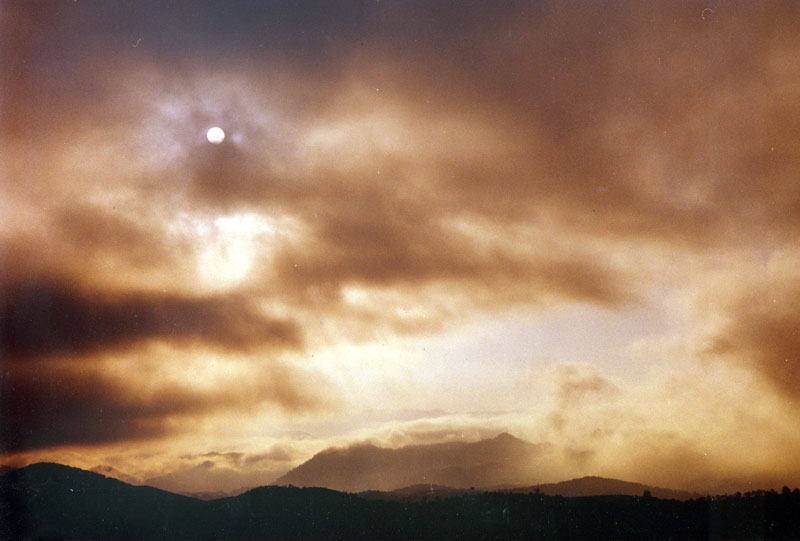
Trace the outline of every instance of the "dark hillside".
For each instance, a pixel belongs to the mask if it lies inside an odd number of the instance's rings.
[[[743,495],[678,501],[642,496],[561,497],[536,493],[484,492],[470,491],[444,498],[421,497],[399,501],[372,500],[323,488],[261,487],[237,496],[205,502],[147,487],[135,487],[97,474],[54,464],[37,464],[0,476],[0,539],[150,540],[199,539],[247,540],[252,539],[708,539],[793,539],[800,533],[800,491],[756,492]]]
[[[201,513],[200,501],[150,487],[133,486],[99,474],[57,464],[39,463],[15,470],[3,476],[0,486],[0,514],[2,525],[0,529],[3,539],[29,538],[102,539],[123,539],[180,538],[183,527]]]

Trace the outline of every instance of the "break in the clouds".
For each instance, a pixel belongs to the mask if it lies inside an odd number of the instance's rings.
[[[797,412],[796,257],[800,120],[795,3],[565,4],[558,2],[188,2],[81,2],[6,2],[0,10],[0,172],[3,410],[16,419],[3,434],[6,451],[23,461],[26,450],[79,449],[103,463],[115,444],[166,445],[172,458],[150,456],[139,477],[170,479],[170,472],[225,470],[218,478],[244,480],[256,461],[220,461],[222,456],[264,456],[258,475],[289,467],[267,451],[286,443],[280,434],[308,433],[310,442],[291,455],[292,465],[325,447],[378,437],[398,424],[375,410],[432,412],[428,444],[461,434],[489,436],[507,430],[553,448],[551,474],[645,475],[662,464],[677,483],[692,481],[675,464],[692,464],[697,477],[794,475],[798,467],[777,453],[755,451],[761,440],[788,455],[799,449],[790,434]],[[504,412],[506,421],[455,421],[478,411]],[[225,140],[214,146],[205,137],[212,125],[224,129]],[[177,457],[220,453],[186,465]],[[748,453],[724,452],[734,438]],[[389,443],[416,439],[396,430]],[[188,418],[196,428],[195,440],[185,439]],[[736,423],[719,418],[727,411],[738,411]]]

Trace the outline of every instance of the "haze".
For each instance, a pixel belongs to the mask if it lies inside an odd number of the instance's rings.
[[[800,182],[800,4],[792,2],[305,2],[4,2],[0,8],[0,348],[0,462],[17,466],[45,459],[182,491],[226,490],[269,483],[323,449],[367,442],[384,447],[484,439],[507,431],[547,452],[527,485],[593,474],[667,487],[703,490],[720,483],[743,489],[800,484],[800,333]],[[224,128],[225,140],[213,146],[205,137],[210,125]]]

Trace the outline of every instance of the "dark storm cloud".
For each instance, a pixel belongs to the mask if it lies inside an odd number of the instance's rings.
[[[6,367],[0,377],[2,416],[4,420],[0,429],[0,445],[2,453],[75,444],[92,444],[129,440],[133,441],[161,436],[168,432],[163,417],[181,412],[194,399],[187,391],[177,388],[167,388],[153,396],[141,397],[125,382],[117,381],[96,374],[63,370],[50,370],[30,371]]]
[[[272,345],[296,348],[301,344],[300,332],[293,322],[269,318],[259,314],[249,305],[247,299],[238,296],[198,298],[181,297],[176,295],[145,293],[112,293],[89,290],[68,282],[55,279],[28,277],[3,283],[0,312],[0,328],[2,332],[2,354],[7,360],[25,359],[55,355],[82,355],[126,346],[146,340],[161,340],[169,342],[202,344],[233,351],[247,350],[259,346]]]
[[[135,441],[180,434],[191,429],[193,420],[208,414],[256,407],[263,404],[272,405],[288,412],[308,412],[321,408],[322,402],[317,391],[310,388],[308,375],[274,362],[257,381],[241,381],[232,386],[220,383],[210,390],[202,390],[177,383],[156,383],[145,373],[132,373],[123,378],[111,376],[90,366],[77,368],[65,362],[38,364],[33,362],[22,365],[5,365],[0,376],[0,416],[3,420],[0,430],[0,453],[11,453],[28,450],[75,445],[94,445],[122,441]]]

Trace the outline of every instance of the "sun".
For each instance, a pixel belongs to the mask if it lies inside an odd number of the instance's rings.
[[[208,130],[206,135],[209,142],[213,144],[219,144],[223,142],[225,138],[225,134],[223,130],[219,127],[214,126]]]

